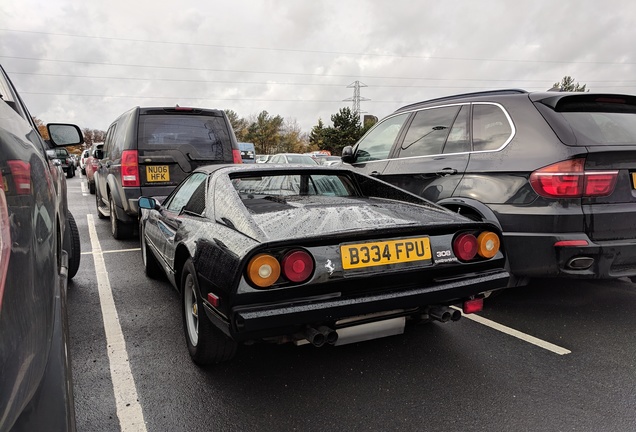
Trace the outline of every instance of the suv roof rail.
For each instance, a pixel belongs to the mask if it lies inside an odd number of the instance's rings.
[[[519,94],[526,94],[530,92],[522,89],[501,89],[499,90],[491,90],[476,92],[466,93],[442,97],[419,102],[411,104],[399,108],[395,111],[397,112],[410,109],[421,105],[425,105],[429,103],[444,101],[449,101],[462,99],[471,97],[484,96],[498,95]]]

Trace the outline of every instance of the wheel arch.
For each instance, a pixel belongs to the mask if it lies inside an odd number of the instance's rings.
[[[503,231],[500,223],[494,212],[485,204],[479,201],[468,198],[448,198],[437,202],[437,204],[459,214],[464,215],[470,218],[471,216],[477,216],[480,220],[484,220],[495,224],[499,229]]]

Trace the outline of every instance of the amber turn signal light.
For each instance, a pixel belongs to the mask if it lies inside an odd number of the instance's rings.
[[[488,259],[494,257],[500,249],[500,240],[497,234],[491,232],[485,231],[480,234],[477,238],[478,248],[477,252],[479,256],[483,257]]]
[[[273,256],[266,254],[259,254],[252,258],[248,264],[247,269],[247,274],[250,281],[255,285],[261,288],[266,288],[274,284],[279,278],[281,270],[278,260]]]

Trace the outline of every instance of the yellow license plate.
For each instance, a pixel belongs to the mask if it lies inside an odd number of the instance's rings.
[[[394,240],[342,245],[340,247],[341,257],[343,269],[347,270],[401,263],[424,261],[431,261],[430,241],[428,237],[422,237],[420,238],[410,238]]]
[[[169,182],[170,178],[169,167],[167,166],[146,166],[146,178],[148,182]]]
[[[631,176],[632,176],[633,188],[636,189],[636,172],[634,173],[632,173]]]

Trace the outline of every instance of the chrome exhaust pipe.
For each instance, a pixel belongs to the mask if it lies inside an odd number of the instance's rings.
[[[338,338],[338,333],[333,329],[326,326],[320,326],[316,329],[325,336],[325,342],[331,345],[335,344],[337,342]]]

